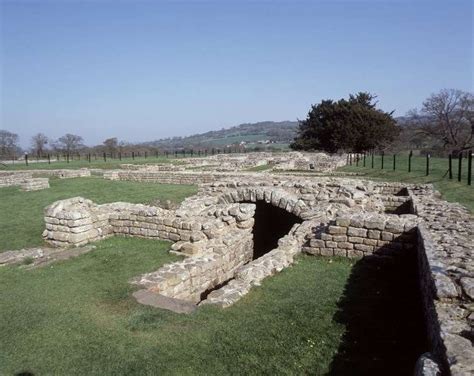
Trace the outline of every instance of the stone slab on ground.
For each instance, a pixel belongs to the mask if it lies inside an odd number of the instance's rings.
[[[174,298],[167,297],[163,295],[156,293],[146,289],[142,289],[133,293],[134,298],[136,299],[138,303],[172,311],[176,313],[191,313],[197,309],[196,305],[186,301]]]
[[[67,260],[89,252],[96,248],[96,247],[92,245],[70,249],[58,248],[35,248],[1,252],[0,255],[0,266],[5,265],[25,264],[29,268],[33,268],[46,266],[54,262],[62,260]]]

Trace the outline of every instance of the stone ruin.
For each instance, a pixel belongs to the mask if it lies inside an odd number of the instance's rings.
[[[346,164],[346,156],[329,156],[323,153],[305,153],[297,152],[275,153],[263,153],[227,154],[219,154],[204,158],[186,158],[170,163],[153,163],[142,165],[125,164],[121,165],[121,169],[103,171],[104,179],[115,180],[123,180],[143,182],[183,184],[204,184],[214,182],[218,180],[232,178],[237,179],[243,176],[252,177],[256,174],[246,170],[261,166],[268,166],[268,171],[283,172],[293,171],[308,172],[331,173],[336,169]]]
[[[225,308],[232,305],[264,279],[290,266],[301,252],[325,257],[378,258],[389,261],[401,254],[410,254],[418,269],[418,280],[430,351],[418,358],[417,375],[453,374],[466,375],[474,373],[473,327],[474,319],[474,264],[472,258],[474,223],[471,214],[460,205],[443,201],[431,186],[372,182],[353,179],[323,178],[304,178],[287,175],[243,174],[237,179],[232,176],[201,173],[201,180],[209,180],[202,184],[197,195],[186,199],[175,211],[140,204],[118,203],[99,205],[80,197],[56,202],[46,209],[44,238],[48,243],[58,246],[79,246],[114,235],[134,236],[173,241],[172,252],[185,256],[183,260],[164,265],[156,271],[135,277],[130,282],[140,288],[134,295],[139,302],[167,307],[174,306],[176,311],[185,312],[204,304],[215,304]],[[183,182],[182,172],[166,182]]]
[[[18,171],[0,171],[0,187],[19,186],[21,191],[34,191],[50,188],[48,176],[52,176],[62,179],[67,178],[84,177],[91,176],[90,170],[86,169],[70,170],[60,169],[52,170],[40,170]]]
[[[12,173],[8,172],[0,171],[0,188],[3,187],[18,186],[23,191],[31,191],[40,190],[44,189],[49,188],[49,180],[46,178],[33,178],[32,173],[30,172],[22,172]]]

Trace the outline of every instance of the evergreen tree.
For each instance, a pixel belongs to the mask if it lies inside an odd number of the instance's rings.
[[[391,114],[376,108],[376,97],[369,93],[361,92],[355,95],[350,95],[348,100],[342,99],[336,102],[332,100],[323,100],[319,105],[313,105],[305,121],[300,121],[298,135],[290,146],[296,150],[320,150],[332,153],[340,151],[353,152],[362,152],[381,147],[393,141],[398,134],[399,130]]]

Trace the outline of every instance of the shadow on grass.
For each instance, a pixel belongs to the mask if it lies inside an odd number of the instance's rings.
[[[401,250],[396,252],[380,249],[380,255],[363,258],[355,264],[345,288],[344,294],[338,305],[339,309],[334,319],[346,327],[346,331],[338,351],[331,364],[329,375],[412,375],[417,358],[428,349],[418,284],[416,254],[416,250]]]

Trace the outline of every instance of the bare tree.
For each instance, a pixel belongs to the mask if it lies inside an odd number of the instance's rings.
[[[461,152],[473,147],[474,135],[474,94],[453,89],[444,89],[426,99],[422,107],[421,114],[414,110],[409,113],[412,125],[416,125],[422,133],[429,135],[441,141],[446,149],[456,152]]]
[[[38,133],[32,137],[31,143],[32,145],[32,150],[38,157],[44,154],[45,148],[49,141],[48,137],[42,133]]]
[[[74,152],[78,149],[83,146],[83,139],[81,136],[70,134],[66,134],[58,139],[56,147],[60,149],[69,154],[70,153]]]
[[[107,153],[112,155],[116,153],[118,145],[118,140],[115,136],[114,138],[110,138],[105,140],[103,143],[103,144],[105,147]]]
[[[19,149],[18,142],[19,138],[17,134],[10,132],[6,130],[0,130],[0,155],[5,157],[9,157],[16,153]]]

